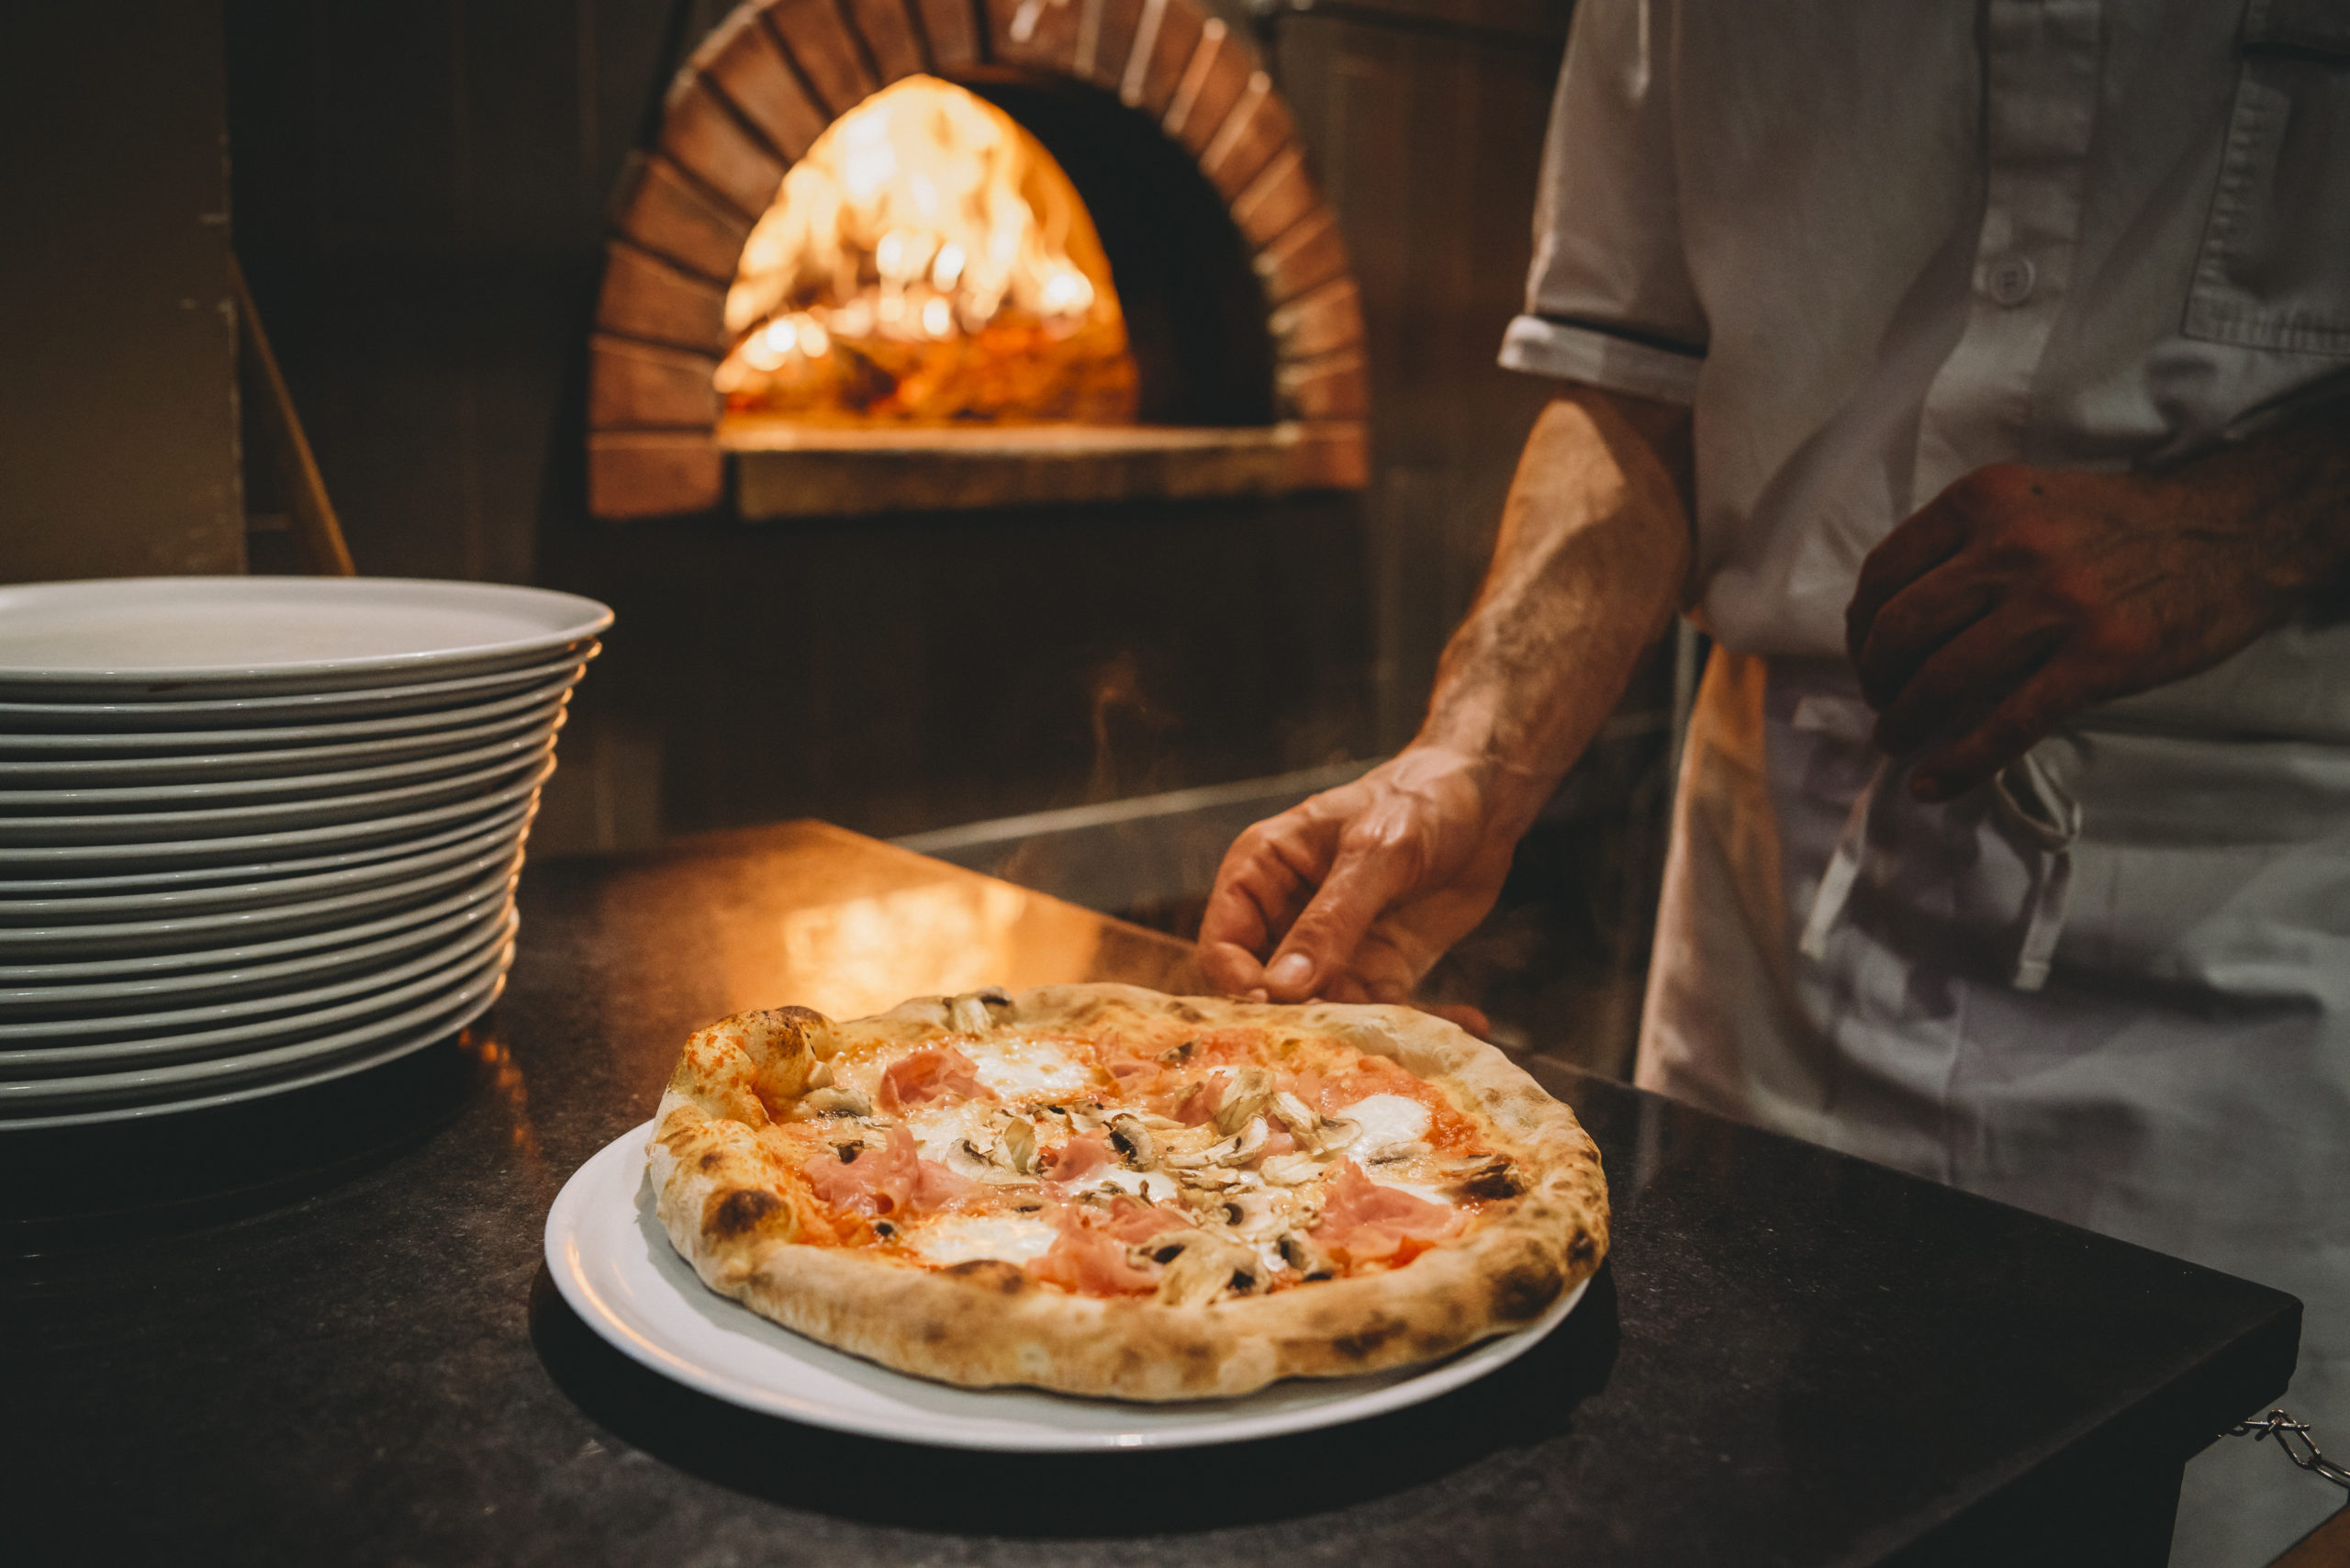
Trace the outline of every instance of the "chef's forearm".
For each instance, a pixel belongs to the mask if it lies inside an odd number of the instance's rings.
[[[2167,476],[2167,482],[2184,488],[2199,509],[2248,521],[2251,525],[2253,554],[2266,566],[2263,574],[2290,609],[2335,618],[2350,611],[2350,388],[2344,395],[2303,411],[2257,435],[2187,464]]]
[[[1684,602],[1692,551],[1687,512],[1673,468],[1685,461],[1687,410],[1578,386],[1563,393],[1545,408],[1528,441],[1506,502],[1493,561],[1479,599],[1444,651],[1429,713],[1415,744],[1443,748],[1481,759],[1498,831],[1518,835],[1612,711],[1645,650],[1662,634]]]

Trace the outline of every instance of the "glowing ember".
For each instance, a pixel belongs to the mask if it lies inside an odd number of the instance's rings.
[[[834,123],[787,175],[778,196],[749,238],[724,313],[735,344],[714,378],[731,410],[780,415],[807,423],[1131,422],[1136,407],[1136,374],[1105,257],[1076,189],[1046,151],[1009,117],[956,85],[917,74],[880,91]]]

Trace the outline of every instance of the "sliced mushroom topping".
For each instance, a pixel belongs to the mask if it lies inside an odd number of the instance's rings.
[[[1037,1145],[1033,1125],[1024,1120],[1014,1118],[1004,1127],[997,1144],[997,1153],[1013,1171],[1023,1174],[1034,1174],[1036,1170]]]
[[[1317,1126],[1308,1146],[1319,1153],[1328,1154],[1346,1148],[1356,1142],[1362,1132],[1359,1124],[1348,1118],[1325,1118]]]
[[[1160,1155],[1160,1163],[1169,1168],[1181,1170],[1193,1170],[1226,1161],[1225,1158],[1237,1149],[1240,1140],[1237,1137],[1223,1139],[1202,1147],[1163,1148]]]
[[[1289,1091],[1281,1091],[1271,1096],[1269,1107],[1272,1113],[1303,1145],[1312,1137],[1320,1117],[1299,1097]]]
[[[835,1082],[831,1063],[819,1061],[808,1073],[805,1084],[807,1090],[822,1089],[832,1086]]]
[[[986,1034],[995,1026],[984,993],[970,993],[952,998],[948,1004],[948,1019],[950,1027],[959,1032],[972,1034]]]
[[[865,1096],[854,1091],[837,1087],[824,1087],[805,1094],[797,1101],[789,1114],[789,1119],[801,1121],[830,1117],[864,1117],[871,1114],[872,1106]]]
[[[1134,1115],[1123,1113],[1113,1118],[1108,1137],[1128,1169],[1142,1170],[1152,1169],[1158,1161],[1158,1145],[1149,1130]]]
[[[1324,1165],[1312,1155],[1302,1151],[1266,1158],[1257,1169],[1268,1182],[1279,1186],[1291,1187],[1302,1185],[1314,1180],[1321,1173]]]
[[[1220,1166],[1211,1165],[1201,1168],[1178,1171],[1179,1178],[1185,1187],[1214,1192],[1246,1185],[1251,1181],[1248,1173]]]
[[[1254,1159],[1263,1152],[1270,1140],[1270,1129],[1264,1117],[1259,1116],[1251,1119],[1240,1129],[1232,1152],[1228,1157],[1219,1157],[1218,1164],[1241,1165]]]
[[[1270,1192],[1241,1190],[1225,1193],[1222,1198],[1219,1216],[1223,1224],[1242,1238],[1252,1242],[1271,1235],[1284,1224],[1281,1210],[1281,1201]]]
[[[1274,1083],[1271,1073],[1263,1068],[1242,1069],[1226,1086],[1222,1102],[1214,1114],[1214,1122],[1218,1132],[1228,1136],[1239,1131],[1250,1119],[1258,1116],[1274,1093]]]
[[[1285,1231],[1279,1238],[1278,1245],[1282,1260],[1308,1280],[1327,1279],[1334,1271],[1329,1259],[1298,1230]]]
[[[1229,1292],[1246,1294],[1263,1288],[1261,1265],[1254,1250],[1238,1243],[1202,1233],[1190,1239],[1166,1267],[1154,1298],[1160,1304],[1178,1306],[1206,1304]]]
[[[1157,1059],[1163,1064],[1173,1065],[1188,1059],[1196,1048],[1197,1040],[1187,1040],[1158,1054]]]
[[[1360,1158],[1367,1163],[1381,1164],[1393,1163],[1432,1153],[1432,1146],[1425,1140],[1410,1140],[1387,1144],[1360,1153]]]
[[[1147,1112],[1136,1114],[1136,1118],[1145,1126],[1155,1131],[1175,1131],[1182,1129],[1186,1124],[1173,1118]]]

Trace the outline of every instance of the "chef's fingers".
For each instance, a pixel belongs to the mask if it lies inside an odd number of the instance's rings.
[[[1482,1040],[1490,1040],[1492,1026],[1488,1016],[1477,1008],[1467,1004],[1416,1003],[1418,1009],[1451,1023]]]
[[[1857,666],[1874,619],[1886,602],[1908,585],[1960,551],[1971,532],[1961,488],[1975,476],[1969,475],[1894,528],[1864,558],[1846,616],[1848,653]]]
[[[2063,640],[2063,628],[2026,605],[2008,605],[1975,622],[1930,655],[1882,712],[1875,729],[1876,745],[1889,756],[1900,756],[1934,740],[1962,737],[1975,729],[2045,666]]]
[[[2056,724],[2103,695],[2102,687],[2086,660],[2061,654],[2037,672],[1980,723],[1957,741],[1929,755],[1913,770],[1910,785],[1913,794],[1926,801],[1947,800],[1985,781],[2045,737]]]
[[[1904,694],[1930,658],[1994,610],[2000,600],[2000,585],[1979,569],[1972,554],[1964,553],[1931,569],[1895,594],[1876,610],[1852,658],[1865,700],[1881,712],[1888,711]]]
[[[1385,818],[1366,816],[1351,822],[1341,835],[1337,855],[1316,894],[1294,921],[1265,970],[1265,984],[1276,1001],[1300,1001],[1319,993],[1353,958],[1370,927],[1419,881],[1425,870],[1422,853],[1404,825]]]
[[[1226,853],[1204,912],[1199,940],[1199,960],[1204,973],[1229,992],[1237,993],[1263,986],[1261,960],[1285,933],[1318,887],[1337,839],[1337,829],[1309,809],[1311,801],[1246,829]]]

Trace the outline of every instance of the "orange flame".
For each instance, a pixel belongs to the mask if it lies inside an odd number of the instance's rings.
[[[833,123],[795,166],[747,242],[724,312],[735,344],[714,378],[731,410],[783,415],[797,422],[1132,421],[1137,380],[1107,261],[1077,190],[1046,149],[1002,111],[946,81],[916,74],[880,91]]]

